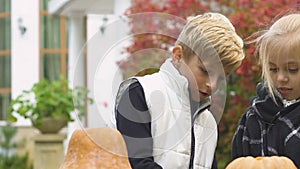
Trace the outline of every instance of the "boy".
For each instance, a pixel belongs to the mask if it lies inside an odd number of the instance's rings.
[[[204,14],[189,18],[176,43],[172,51],[172,57],[166,60],[162,65],[159,72],[149,75],[141,77],[134,77],[124,81],[121,85],[118,92],[115,109],[117,129],[122,133],[126,143],[130,162],[133,169],[154,169],[158,168],[171,169],[198,168],[211,168],[213,163],[215,149],[217,141],[217,123],[212,114],[208,109],[211,103],[211,96],[216,90],[220,88],[220,84],[224,83],[225,77],[234,69],[240,65],[244,57],[242,40],[236,33],[234,28],[228,19],[223,15],[216,13],[206,13]]]

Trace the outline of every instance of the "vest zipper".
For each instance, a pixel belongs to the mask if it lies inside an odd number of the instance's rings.
[[[189,169],[193,169],[194,158],[195,150],[195,141],[194,130],[194,126],[192,123],[192,126],[191,131],[192,129],[191,133],[192,131],[191,138],[191,153],[190,160]]]
[[[195,148],[195,139],[194,126],[194,122],[196,118],[200,113],[201,112],[210,107],[210,101],[203,104],[203,105],[199,107],[193,115],[191,119],[191,125],[192,123],[191,132],[191,151],[190,160],[189,169],[193,169],[194,168],[194,164]]]

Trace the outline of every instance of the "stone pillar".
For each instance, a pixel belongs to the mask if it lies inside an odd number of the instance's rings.
[[[86,35],[85,26],[86,28],[85,20],[85,16],[83,13],[77,12],[78,13],[74,13],[69,16],[69,41],[68,48],[69,52],[68,59],[68,72],[69,82],[71,86],[71,87],[78,86],[85,86],[86,78],[86,60],[85,51]]]
[[[34,137],[34,169],[58,169],[59,167],[62,163],[64,159],[64,149],[63,142],[66,138],[66,134],[40,134]]]
[[[77,11],[78,12],[70,13],[69,16],[69,44],[68,49],[69,53],[68,58],[68,77],[70,87],[72,88],[76,86],[81,86],[85,87],[86,85],[86,58],[84,50],[85,50],[84,45],[86,41],[85,20],[85,15],[83,12]],[[79,118],[77,117],[77,113],[73,112],[71,114],[72,119],[76,119],[72,122],[68,122],[68,126],[67,128],[68,132],[67,140],[64,147],[68,147],[68,143],[71,137],[71,135],[77,128],[81,128],[81,126],[85,126],[85,116],[84,116],[82,121],[79,121]]]

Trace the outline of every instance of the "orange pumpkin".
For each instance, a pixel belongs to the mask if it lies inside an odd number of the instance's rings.
[[[289,158],[282,156],[273,156],[255,157],[248,156],[246,157],[241,157],[236,159],[229,164],[226,168],[227,169],[297,169],[297,168],[294,164]]]
[[[90,128],[92,129],[75,130],[70,140],[67,153],[62,165],[61,164],[60,169],[121,169],[131,169],[128,159],[126,145],[121,134],[117,130],[110,128]]]

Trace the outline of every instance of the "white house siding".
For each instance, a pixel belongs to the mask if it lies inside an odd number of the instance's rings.
[[[61,132],[67,132],[68,138],[65,143],[66,147],[73,131],[79,127],[99,127],[109,125],[113,108],[114,98],[117,88],[122,79],[121,73],[116,65],[116,61],[124,57],[121,52],[128,43],[131,38],[127,36],[129,29],[124,21],[120,17],[130,5],[130,0],[116,0],[112,10],[106,10],[111,14],[93,14],[94,8],[90,14],[88,10],[79,10],[71,12],[66,15],[70,19],[69,36],[69,75],[71,83],[75,85],[86,85],[91,92],[90,96],[94,98],[95,104],[88,108],[86,125],[77,122],[69,124],[68,129],[65,129]],[[11,81],[12,99],[17,96],[25,89],[29,89],[33,84],[39,80],[39,73],[40,29],[39,0],[11,0],[11,16],[12,42],[11,46],[12,68],[12,83]],[[18,139],[22,140],[25,136],[28,142],[23,151],[29,151],[30,157],[33,160],[33,142],[32,137],[39,132],[35,129],[30,127],[31,122],[20,117],[15,125],[19,126]],[[105,15],[109,18],[106,24],[106,28],[103,34],[98,30],[103,24],[102,19]],[[58,0],[59,3],[54,4],[57,8],[67,2],[72,2],[69,0]],[[22,35],[19,29],[22,26],[26,27],[26,32]],[[83,55],[84,50],[88,51],[88,56]],[[83,4],[87,0],[76,0],[76,2],[82,1]],[[104,3],[106,0],[98,0]],[[93,46],[98,48],[93,50]],[[111,0],[106,1],[111,3]]]
[[[81,32],[74,33],[78,28],[72,28],[75,24],[71,24],[69,35],[77,35],[76,39],[77,44],[76,48],[70,44],[69,48],[70,54],[69,58],[70,62],[69,68],[71,81],[73,81],[73,85],[84,85],[84,81],[86,80],[86,85],[90,91],[90,95],[94,100],[96,102],[88,107],[87,117],[85,121],[79,121],[69,124],[68,133],[72,133],[76,128],[88,127],[88,128],[105,126],[109,125],[112,112],[113,111],[114,95],[116,93],[117,87],[122,80],[122,76],[115,62],[124,56],[120,53],[129,42],[128,36],[129,30],[128,26],[121,17],[130,4],[130,0],[123,0],[114,2],[114,14],[95,14],[91,13],[86,15],[86,41],[82,46],[78,46],[78,41],[83,40],[77,36]],[[79,23],[78,18],[83,14],[79,12],[70,12],[67,14],[71,21]],[[105,27],[104,32],[99,31],[101,26]],[[104,17],[108,18],[107,22],[102,21]],[[85,8],[85,13],[89,13]],[[77,59],[73,59],[75,55]],[[125,41],[124,38],[128,38]]]
[[[56,14],[62,14],[68,17],[70,22],[69,33],[69,76],[72,86],[82,85],[86,85],[90,91],[89,96],[95,100],[94,104],[89,106],[86,119],[82,121],[78,120],[75,112],[74,115],[76,121],[68,124],[68,128],[67,130],[68,136],[64,145],[67,147],[70,138],[75,129],[86,127],[86,128],[101,127],[110,125],[111,117],[113,109],[114,97],[118,86],[122,79],[122,75],[115,62],[124,56],[120,53],[129,42],[129,38],[127,37],[129,29],[127,23],[124,21],[122,16],[130,4],[130,0],[116,0],[112,3],[114,4],[113,9],[100,10],[98,11],[93,8],[91,8],[94,4],[82,5],[82,10],[78,4],[82,3],[78,0],[73,5],[71,1],[65,3],[68,5],[62,9],[54,3],[56,10],[51,10],[51,0],[49,10]],[[106,0],[99,0],[95,5],[110,6],[98,3],[103,2]],[[103,32],[99,31],[101,26],[105,28]],[[104,17],[108,18],[107,22],[102,21]],[[86,33],[84,37],[82,33]],[[110,4],[113,1],[109,0]]]
[[[129,38],[128,37],[128,27],[126,22],[118,16],[114,15],[103,16],[99,15],[88,15],[88,39],[87,43],[88,53],[88,61],[87,68],[89,77],[88,80],[88,86],[92,93],[95,100],[95,104],[89,107],[88,126],[91,127],[110,126],[112,111],[113,111],[115,94],[116,94],[119,85],[122,80],[122,75],[116,63],[118,59],[119,61],[124,55],[120,53],[124,50],[125,46],[128,45]],[[108,19],[107,24],[103,23],[103,18],[107,17]],[[100,26],[106,27],[103,32],[99,31]]]
[[[12,69],[12,80],[11,84],[12,94],[12,98],[14,98],[22,92],[22,90],[31,88],[32,85],[39,80],[39,0],[11,0],[11,12],[12,46],[11,53],[12,61],[11,65]],[[19,118],[17,125],[30,125],[30,121],[22,118]],[[26,32],[22,35],[20,31],[20,26],[24,26],[26,28]]]

